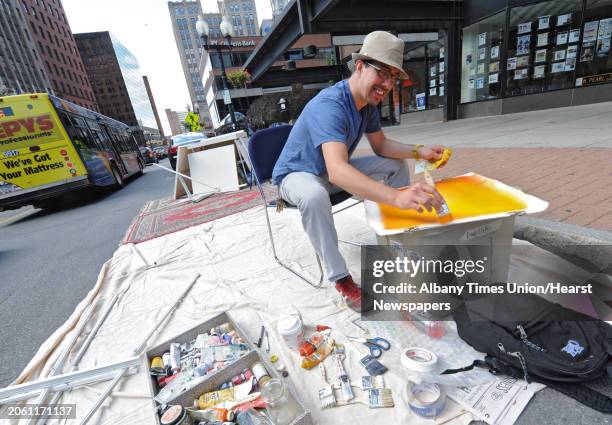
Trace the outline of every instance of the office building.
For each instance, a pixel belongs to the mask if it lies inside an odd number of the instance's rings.
[[[95,98],[93,91],[86,73],[62,5],[61,0],[20,0],[24,15],[29,25],[31,36],[35,43],[46,73],[55,95],[90,109],[97,110]]]
[[[198,70],[198,64],[203,53],[202,48],[202,42],[196,31],[195,26],[199,16],[203,14],[200,1],[170,1],[168,5],[175,39],[190,97],[192,110],[196,111],[203,120],[209,115],[205,100],[205,95],[203,86],[201,76]],[[211,36],[214,35],[220,36],[219,24],[222,20],[218,14],[211,13],[205,15],[211,30]]]
[[[91,33],[75,34],[75,39],[94,92],[97,103],[101,113],[123,122],[131,127],[131,130],[140,144],[146,143],[142,126],[156,128],[157,126],[155,118],[143,80],[136,57],[112,35],[108,31]]]
[[[0,96],[20,93],[35,92],[50,92],[52,88],[44,70],[44,66],[36,45],[28,27],[26,16],[19,2],[15,0],[1,0],[0,5]]]
[[[237,37],[248,36],[257,36],[259,27],[257,14],[255,0],[225,0],[217,2],[220,15],[222,16],[228,16],[233,26],[234,31],[233,35]]]
[[[283,12],[288,3],[290,3],[290,0],[270,0],[270,1],[272,12],[274,22]]]

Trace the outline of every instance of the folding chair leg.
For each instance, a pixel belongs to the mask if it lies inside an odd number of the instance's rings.
[[[342,208],[331,213],[334,215],[345,210],[353,207],[363,202],[363,200],[358,200],[358,201],[348,206]],[[358,247],[362,247],[363,244],[358,243],[345,240],[341,239],[338,239],[338,241],[346,244]]]
[[[263,205],[268,231],[269,236],[272,248],[274,258],[278,263],[280,265],[310,285],[315,288],[321,288],[323,282],[324,274],[321,262],[319,256],[315,253],[317,259],[317,263],[319,268],[320,275],[318,283],[315,283],[292,268],[284,263],[280,260],[277,254],[272,231],[268,212],[268,208],[265,196],[262,187],[256,179],[256,183],[260,191],[261,196],[263,200]]]

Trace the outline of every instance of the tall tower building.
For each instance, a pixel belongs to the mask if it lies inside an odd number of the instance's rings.
[[[28,26],[25,10],[17,0],[0,0],[0,96],[11,94],[31,92],[50,92],[52,88],[45,72],[42,60]]]
[[[90,109],[97,110],[95,98],[90,82],[86,73],[62,5],[61,0],[20,0],[27,21],[33,38],[37,46],[49,80],[56,95]]]
[[[202,39],[198,36],[195,26],[199,16],[204,14],[199,0],[186,0],[184,1],[169,1],[168,6],[176,43],[187,84],[193,110],[197,111],[202,119],[209,116],[201,74],[198,69],[198,65],[202,54],[206,54],[202,48]],[[217,30],[220,35],[219,24],[221,20],[219,15],[214,13],[205,15],[211,29],[211,37]]]
[[[259,26],[255,2],[255,0],[220,0],[217,2],[219,11],[222,16],[225,15],[229,17],[234,29],[234,36],[257,36],[259,31]]]
[[[132,131],[139,143],[144,145],[145,141],[143,127],[157,128],[156,121],[142,77],[136,57],[112,35],[108,31],[78,34],[74,36],[86,70],[92,85],[97,103],[101,113],[125,123],[130,126]]]
[[[291,0],[270,0],[273,18],[275,22],[277,19],[282,13],[284,9],[290,1]]]
[[[156,106],[150,85],[147,76],[142,76],[143,80],[147,93],[149,100],[155,119],[160,134],[162,138],[165,138],[164,132],[161,123]]]

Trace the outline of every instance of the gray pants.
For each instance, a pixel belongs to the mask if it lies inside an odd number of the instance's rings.
[[[287,175],[282,181],[279,188],[280,196],[289,203],[296,206],[301,213],[303,226],[316,252],[323,261],[328,279],[333,282],[345,277],[349,274],[346,264],[338,249],[338,239],[332,215],[329,195],[343,191],[339,187],[332,185],[325,174],[319,176],[306,172],[294,172]],[[393,187],[401,187],[409,184],[409,170],[406,161],[385,158],[377,156],[367,156],[351,159],[350,164],[366,175],[378,181],[382,181]]]

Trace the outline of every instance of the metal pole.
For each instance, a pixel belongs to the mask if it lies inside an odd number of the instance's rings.
[[[189,285],[177,299],[173,305],[168,309],[164,315],[144,338],[141,344],[134,349],[133,355],[140,355],[147,346],[149,339],[157,332],[159,328],[173,312],[178,306],[182,300],[191,289],[201,275],[197,273],[193,280]],[[80,425],[84,425],[88,423],[97,411],[98,409],[127,371],[127,369],[124,369],[119,372],[115,378],[98,398],[84,418],[80,423]]]
[[[76,356],[72,361],[70,365],[69,371],[74,371],[90,345],[98,331],[112,310],[112,309],[121,296],[128,290],[129,286],[125,286],[127,287],[113,297],[101,316],[96,323],[84,342]],[[64,391],[57,391],[53,396],[49,403],[51,407],[56,404]],[[36,404],[44,403],[45,398],[48,396],[50,389],[45,389]],[[38,422],[31,422],[36,423]]]
[[[222,46],[216,46],[215,49],[218,53],[220,58],[222,74],[222,78],[223,88],[229,92],[227,81],[227,77],[224,63],[222,53]],[[234,112],[233,101],[230,96],[230,104],[227,105],[229,110],[231,121],[233,126],[233,130],[236,131],[237,129],[237,124]],[[230,42],[228,40],[228,45]],[[231,54],[231,48],[230,51]]]

